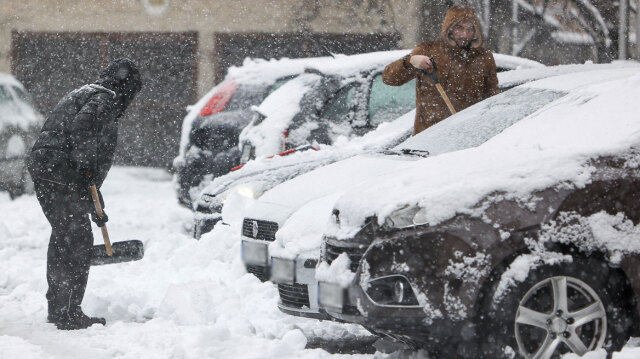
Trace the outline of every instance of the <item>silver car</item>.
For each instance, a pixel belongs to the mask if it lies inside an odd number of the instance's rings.
[[[33,192],[33,185],[25,165],[26,156],[37,136],[43,122],[43,116],[32,106],[30,97],[21,83],[9,74],[0,74],[0,190],[8,191],[12,199],[22,194]]]

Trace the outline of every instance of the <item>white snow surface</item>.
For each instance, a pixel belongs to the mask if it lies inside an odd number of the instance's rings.
[[[236,237],[239,228],[220,225],[197,242],[183,231],[184,224],[191,221],[191,213],[175,202],[169,173],[156,169],[114,167],[102,188],[110,220],[108,225],[112,242],[135,238],[145,242],[145,258],[140,261],[92,268],[82,308],[87,314],[105,316],[108,325],[76,331],[59,331],[51,324],[46,323],[46,254],[50,228],[34,196],[23,196],[12,202],[6,193],[0,193],[0,337],[0,358],[42,359],[63,358],[317,358],[339,357],[360,358],[386,357],[382,355],[332,355],[322,349],[304,349],[308,338],[319,337],[329,339],[369,335],[362,327],[294,317],[283,314],[277,308],[278,292],[273,284],[261,282],[251,274],[247,274],[240,259],[240,244]],[[96,245],[102,241],[99,230],[93,230]]]
[[[587,160],[601,155],[616,154],[640,144],[640,125],[635,108],[640,91],[640,73],[627,78],[601,83],[576,90],[515,124],[479,147],[440,155],[421,160],[402,172],[377,177],[353,190],[346,193],[335,205],[341,214],[341,227],[331,226],[328,231],[337,238],[348,238],[358,231],[366,218],[376,214],[380,224],[392,212],[407,205],[415,205],[425,209],[424,220],[433,225],[450,218],[458,213],[474,214],[473,207],[489,194],[494,192],[505,193],[516,198],[526,199],[530,193],[561,183],[579,187],[589,182],[591,168],[585,164]]]

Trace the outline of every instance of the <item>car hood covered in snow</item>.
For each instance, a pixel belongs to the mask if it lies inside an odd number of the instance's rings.
[[[496,193],[515,199],[527,199],[533,192],[558,185],[579,187],[590,182],[592,168],[588,164],[593,158],[621,153],[640,144],[640,122],[632,115],[640,92],[640,69],[626,69],[567,75],[532,83],[524,86],[539,87],[560,90],[584,85],[519,122],[478,147],[444,154],[417,161],[400,173],[376,177],[366,184],[350,190],[337,201],[335,208],[340,214],[340,225],[332,220],[326,235],[340,239],[348,239],[360,230],[367,217],[376,216],[380,225],[391,215],[398,210],[415,209],[414,224],[437,224],[461,213],[472,215],[481,201]]]

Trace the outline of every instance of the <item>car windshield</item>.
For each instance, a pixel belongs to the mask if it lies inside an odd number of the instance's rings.
[[[9,93],[5,87],[0,85],[0,104],[3,104],[10,101],[11,99],[11,97]]]
[[[31,100],[29,96],[20,88],[15,86],[11,86],[12,90],[17,94],[18,98],[24,102],[25,103],[31,105]]]
[[[407,154],[417,153],[435,155],[478,146],[501,132],[505,129],[553,101],[566,94],[562,92],[535,88],[517,87],[478,103],[436,124],[415,136],[408,139],[394,148],[391,152]]]

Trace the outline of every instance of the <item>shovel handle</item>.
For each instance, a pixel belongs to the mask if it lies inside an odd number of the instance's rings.
[[[103,211],[100,202],[96,186],[91,184],[90,189],[91,194],[97,215],[100,219],[103,215]],[[112,248],[107,229],[106,224],[99,228],[101,228],[102,233],[105,245],[105,248],[108,256],[113,256]]]
[[[451,114],[456,114],[456,111],[451,102],[449,98],[443,88],[439,82],[437,75],[437,65],[435,59],[431,58],[431,62],[433,68],[431,72],[428,72],[423,69],[419,69],[424,76],[430,77],[433,82],[441,97],[443,99]]]
[[[451,114],[456,114],[456,111],[453,106],[450,100],[442,87],[440,83],[436,83],[435,85],[442,98],[446,104]]]

